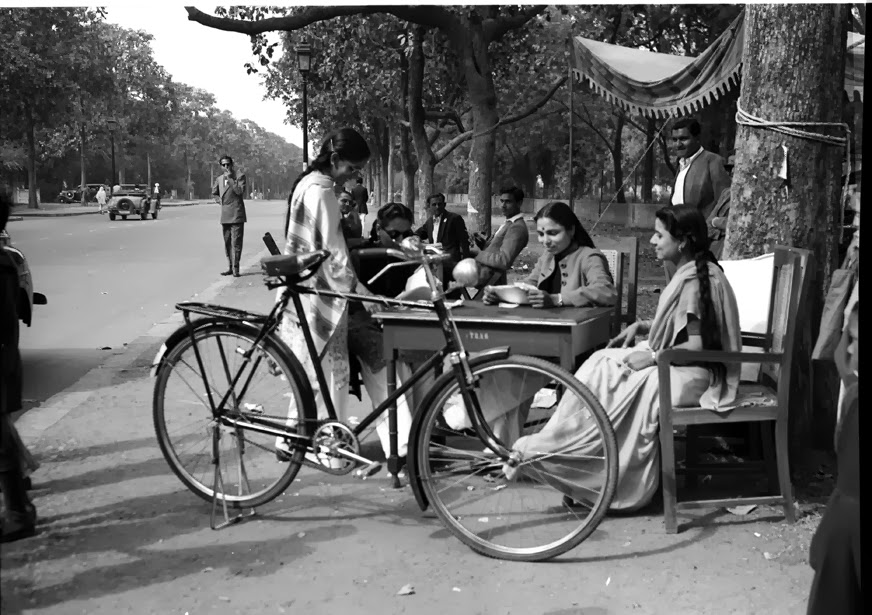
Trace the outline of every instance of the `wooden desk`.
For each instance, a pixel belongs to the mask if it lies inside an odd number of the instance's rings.
[[[452,311],[452,316],[466,350],[472,352],[508,345],[514,353],[544,357],[556,357],[566,370],[574,374],[577,357],[604,344],[609,340],[610,324],[615,308],[574,308],[570,307],[543,309],[521,306],[504,309],[496,305],[486,306],[482,302],[468,301]],[[396,312],[378,312],[372,316],[382,321],[384,329],[384,356],[387,361],[387,390],[389,397],[396,389],[396,362],[400,350],[438,350],[445,346],[445,340],[435,312],[409,310]],[[395,489],[400,487],[398,473],[396,404],[389,408],[390,453],[388,457],[388,467]]]
[[[463,306],[453,309],[452,314],[465,348],[472,352],[508,345],[513,353],[557,358],[562,366],[572,374],[575,370],[577,357],[609,341],[610,323],[614,308],[571,308],[539,309],[523,306],[505,309],[495,305],[486,306],[480,302],[467,301]],[[396,312],[379,312],[373,315],[384,324],[384,356],[389,361],[394,360],[399,350],[438,350],[446,344],[435,313],[419,311],[400,311]]]

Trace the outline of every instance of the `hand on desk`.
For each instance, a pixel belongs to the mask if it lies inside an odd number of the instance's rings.
[[[531,306],[535,308],[549,308],[557,305],[554,295],[545,292],[535,287],[528,287],[524,289],[527,291],[527,296]]]

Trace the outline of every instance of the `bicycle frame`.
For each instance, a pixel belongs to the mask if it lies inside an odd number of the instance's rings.
[[[311,450],[311,439],[269,419],[246,414],[243,421],[239,418],[226,416],[224,411],[232,395],[241,398],[245,396],[256,368],[263,357],[259,356],[238,393],[236,387],[254,352],[267,337],[273,336],[280,323],[281,315],[292,300],[328,415],[331,420],[337,420],[334,404],[305,314],[300,295],[314,295],[381,304],[386,306],[410,307],[435,311],[446,340],[445,346],[435,352],[402,384],[357,424],[350,427],[358,438],[386,411],[395,406],[396,402],[429,372],[449,358],[462,395],[467,408],[471,409],[470,419],[477,436],[502,459],[508,459],[511,451],[499,442],[483,417],[477,396],[471,395],[477,381],[470,368],[468,355],[465,351],[458,331],[429,265],[428,257],[423,255],[422,260],[395,264],[423,264],[431,290],[432,304],[368,295],[315,289],[300,284],[314,275],[315,270],[293,282],[267,283],[268,289],[285,288],[267,316],[238,312],[250,316],[242,322],[260,323],[260,330],[251,347],[243,356],[244,361],[232,378],[223,348],[219,346],[223,366],[230,385],[216,406],[195,337],[195,329],[188,310],[182,309],[214,418],[226,425],[276,436],[303,443]],[[398,481],[397,428],[395,411],[389,414],[390,452],[388,466],[396,485]],[[348,456],[365,463],[373,463],[369,460],[349,452]]]

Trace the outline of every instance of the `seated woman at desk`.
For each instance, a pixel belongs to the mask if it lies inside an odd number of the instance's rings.
[[[595,248],[593,241],[569,206],[562,202],[551,202],[538,211],[535,216],[538,238],[545,250],[529,276],[519,284],[527,289],[528,297],[533,307],[544,308],[568,306],[580,307],[613,306],[617,299],[617,292],[604,255]],[[485,287],[482,300],[487,304],[497,303],[499,299],[491,287]]]
[[[600,400],[616,432],[619,451],[618,490],[611,504],[611,510],[633,510],[646,505],[655,493],[659,480],[659,383],[655,352],[669,348],[738,351],[741,347],[738,311],[735,296],[725,276],[710,251],[705,219],[694,206],[663,207],[656,213],[655,228],[651,241],[658,259],[675,264],[676,273],[660,296],[654,320],[635,322],[608,343],[608,347],[593,354],[574,375]],[[600,443],[591,441],[592,429],[586,429],[586,419],[574,404],[561,404],[539,433],[518,439],[512,447],[524,457],[557,451],[564,453],[559,463],[539,462],[555,481],[561,483],[570,498],[582,503],[591,491],[584,484],[593,469],[590,461],[570,459],[572,455],[599,455]],[[675,406],[696,406],[723,411],[731,408],[736,395],[740,369],[739,364],[689,365],[671,367],[672,398]],[[646,333],[649,339],[633,345],[635,336]],[[518,471],[507,467],[503,469],[510,478]]]

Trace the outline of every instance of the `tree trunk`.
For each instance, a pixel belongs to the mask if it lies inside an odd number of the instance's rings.
[[[152,190],[152,169],[151,165],[150,152],[146,151],[147,163],[147,185],[148,189],[146,193],[151,194]]]
[[[655,149],[652,145],[656,131],[656,120],[652,118],[646,118],[646,147],[648,148],[644,158],[641,191],[641,201],[645,203],[653,203],[653,191],[655,160]]]
[[[498,122],[497,101],[487,45],[479,22],[470,22],[466,34],[466,45],[462,56],[473,120],[474,133],[469,158],[468,198],[471,205],[477,212],[468,223],[468,230],[489,236],[491,232],[491,202],[496,135],[494,127]]]
[[[435,191],[433,179],[436,161],[425,130],[425,116],[423,102],[424,67],[425,63],[423,48],[424,28],[420,26],[414,26],[412,30],[412,50],[409,56],[409,88],[408,109],[410,129],[418,161],[418,168],[421,174],[418,188],[421,202],[426,204],[426,198]]]
[[[394,123],[390,123],[388,129],[388,137],[387,180],[387,199],[385,202],[394,202],[395,186],[394,187],[395,180],[394,174],[395,162],[395,136],[396,126]]]
[[[37,197],[37,179],[36,156],[35,123],[33,119],[32,109],[27,105],[26,112],[28,151],[28,166],[27,170],[28,178],[28,209],[39,209]]]
[[[619,203],[626,203],[625,193],[622,185],[624,181],[622,165],[622,135],[625,122],[625,117],[623,111],[618,111],[616,119],[616,126],[611,150],[612,152],[613,164],[614,184],[617,191],[615,201]]]
[[[400,127],[400,154],[403,173],[402,192],[402,202],[414,212],[416,200],[415,197],[415,176],[417,169],[416,163],[412,155],[411,146],[411,136],[409,130],[404,127]]]
[[[736,141],[737,156],[731,192],[732,204],[723,257],[729,259],[753,257],[771,251],[776,243],[812,250],[816,262],[807,303],[799,316],[800,328],[791,383],[790,433],[791,457],[798,461],[810,445],[810,434],[820,434],[821,443],[831,447],[838,382],[829,363],[810,364],[810,349],[817,336],[825,292],[832,271],[837,265],[841,165],[845,152],[842,148],[759,128],[739,126]],[[740,104],[745,111],[766,120],[790,122],[841,122],[840,106],[831,102],[841,99],[846,38],[845,5],[829,4],[802,5],[750,5],[746,9],[746,29]],[[788,182],[777,177],[783,157],[782,145],[787,147]],[[810,126],[809,131],[843,135],[840,131]]]
[[[80,139],[80,183],[83,187],[87,185],[86,176],[86,138],[84,121],[79,125],[80,131],[79,137]],[[88,189],[82,189],[81,205],[83,206],[87,205]]]

